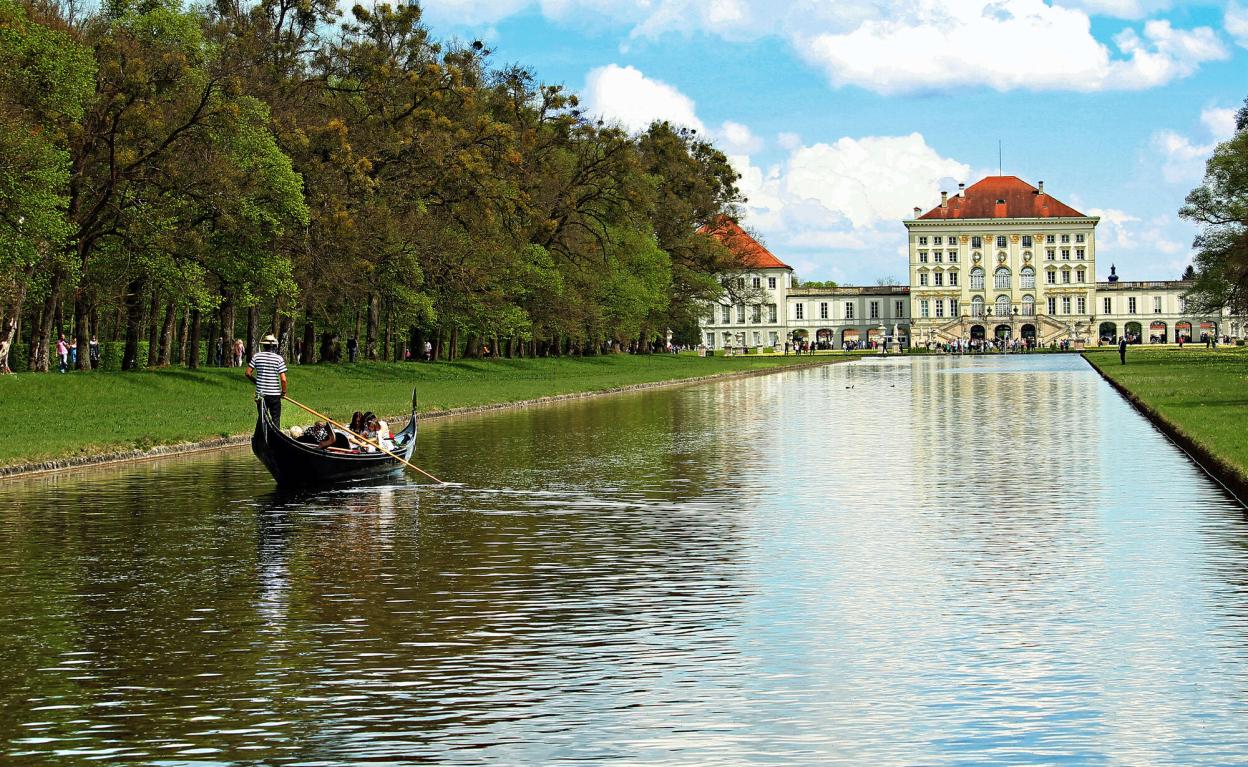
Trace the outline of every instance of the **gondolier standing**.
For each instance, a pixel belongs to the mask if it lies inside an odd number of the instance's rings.
[[[286,392],[287,386],[286,374],[287,368],[285,361],[277,352],[278,342],[274,335],[268,334],[261,339],[261,350],[251,360],[246,371],[246,377],[255,382],[255,392],[257,400],[262,400],[275,426],[280,427],[281,401]]]

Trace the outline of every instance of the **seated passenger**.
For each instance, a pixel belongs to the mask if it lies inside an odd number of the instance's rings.
[[[327,423],[317,422],[305,430],[296,440],[306,444],[314,445],[319,448],[326,448],[335,444],[335,438],[334,433]]]

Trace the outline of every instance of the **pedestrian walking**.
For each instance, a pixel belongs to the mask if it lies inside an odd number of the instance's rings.
[[[93,369],[98,369],[100,362],[100,346],[97,338],[93,335],[90,340],[88,346],[88,350],[90,366]]]
[[[59,373],[66,373],[68,366],[68,347],[64,335],[60,334],[56,347],[59,363]]]
[[[426,340],[424,343],[424,358],[426,362],[431,362],[433,358],[433,346],[430,341]]]
[[[1120,363],[1125,365],[1127,348],[1128,343],[1126,337],[1124,336],[1119,339],[1119,345]]]
[[[261,351],[256,354],[250,362],[245,373],[247,378],[254,382],[256,399],[263,402],[275,426],[280,427],[281,401],[287,390],[287,381],[286,377],[287,367],[283,358],[277,353],[278,341],[274,335],[268,333],[261,341]]]
[[[358,340],[356,336],[353,336],[348,339],[347,346],[349,362],[354,363],[356,362],[358,351]]]

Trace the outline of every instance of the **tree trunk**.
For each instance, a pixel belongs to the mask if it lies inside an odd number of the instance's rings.
[[[197,369],[199,366],[201,338],[201,314],[198,308],[193,308],[190,314],[190,342],[186,358],[186,367],[190,369]]]
[[[259,309],[258,305],[253,305],[248,308],[245,353],[246,358],[244,365],[253,358],[257,347],[257,338],[256,333],[259,320]]]
[[[386,312],[385,345],[387,352],[387,359],[393,359],[395,362],[401,360],[401,355],[397,354],[397,351],[393,345],[393,315],[388,306]],[[395,354],[393,358],[388,357],[391,354]]]
[[[155,366],[166,367],[170,365],[170,358],[173,339],[176,312],[174,303],[171,301],[166,304],[165,313],[161,327],[158,352],[155,362]]]
[[[11,373],[9,359],[12,347],[20,337],[19,329],[23,308],[24,300],[29,283],[29,279],[36,265],[32,263],[22,271],[14,296],[5,311],[0,314],[0,361],[0,374]]]
[[[50,359],[49,346],[51,339],[56,299],[60,289],[61,274],[59,268],[54,274],[49,288],[49,292],[41,308],[35,334],[31,344],[29,369],[38,372],[48,372],[50,368]]]
[[[178,356],[176,362],[181,365],[185,365],[187,360],[187,349],[189,338],[189,327],[190,309],[185,309],[182,314],[178,324]]]
[[[365,358],[374,362],[377,358],[377,351],[376,347],[378,328],[378,309],[379,297],[374,293],[370,293],[367,298],[366,310],[365,341]]]
[[[293,342],[293,321],[290,317],[282,316],[278,321],[277,327],[279,342],[279,348],[286,359],[291,359],[293,355],[293,350],[292,346]]]
[[[234,365],[233,347],[235,339],[235,309],[232,297],[229,293],[224,293],[220,314],[221,318],[220,327],[220,347],[222,351],[222,360],[223,366],[230,367]]]
[[[449,345],[447,357],[448,361],[454,361],[458,352],[458,334],[459,332],[457,327],[453,327],[450,334]]]
[[[160,334],[161,326],[158,319],[160,306],[159,297],[159,290],[153,288],[150,303],[148,321],[148,342],[147,367],[152,368],[157,366],[159,357]]]
[[[314,347],[316,342],[315,325],[313,321],[310,306],[305,311],[303,334],[303,345],[300,360],[300,364],[311,364],[314,360]]]
[[[143,316],[143,304],[142,300],[146,281],[145,275],[133,279],[128,283],[125,302],[126,315],[124,352],[121,368],[124,372],[138,369],[138,345]]]

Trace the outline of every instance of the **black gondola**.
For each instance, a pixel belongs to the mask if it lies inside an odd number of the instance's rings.
[[[400,462],[385,453],[340,451],[333,449],[324,449],[294,439],[273,423],[262,403],[257,401],[258,417],[251,443],[253,451],[270,472],[280,487],[302,487],[320,485],[378,475],[401,468]],[[409,461],[414,450],[417,433],[416,396],[414,391],[410,420],[402,431],[395,435],[394,453]]]

